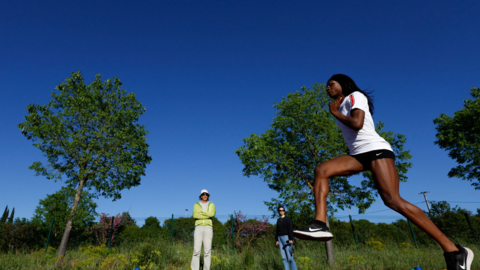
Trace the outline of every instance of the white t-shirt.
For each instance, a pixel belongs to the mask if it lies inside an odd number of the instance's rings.
[[[347,116],[351,116],[351,111],[354,109],[359,109],[365,112],[364,124],[361,130],[356,131],[348,127],[337,119],[337,124],[342,131],[351,155],[355,155],[372,151],[385,149],[393,152],[393,151],[389,143],[375,132],[375,126],[368,105],[368,100],[365,95],[355,90],[351,95],[346,96],[339,109],[339,112]]]
[[[207,211],[207,207],[209,202],[207,201],[208,202],[204,204],[201,200],[200,203],[200,204],[202,207],[203,212],[206,212]]]

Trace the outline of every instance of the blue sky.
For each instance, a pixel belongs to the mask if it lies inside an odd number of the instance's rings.
[[[26,106],[31,103],[46,104],[54,88],[74,71],[81,70],[87,82],[91,82],[96,74],[102,74],[104,79],[116,76],[121,79],[126,90],[135,93],[147,110],[140,120],[150,132],[148,141],[153,159],[140,186],[124,191],[121,200],[98,199],[98,212],[113,214],[129,211],[138,221],[151,215],[162,218],[185,215],[185,209],[191,210],[201,189],[208,188],[220,218],[240,210],[249,216],[270,214],[263,202],[277,196],[260,178],[242,176],[242,165],[234,152],[251,133],[261,133],[269,127],[276,112],[272,106],[287,94],[316,83],[324,83],[332,74],[343,73],[352,77],[361,88],[375,91],[375,121],[385,121],[385,129],[407,135],[407,149],[411,150],[413,167],[408,173],[409,181],[401,184],[401,196],[414,203],[423,202],[420,191],[430,191],[429,200],[445,200],[470,210],[480,209],[479,194],[467,181],[448,178],[447,173],[455,164],[444,151],[433,144],[436,134],[433,119],[444,113],[451,115],[462,107],[471,87],[480,87],[480,70],[478,1],[180,1],[3,1],[0,5],[0,107],[1,111],[0,206],[15,207],[16,216],[30,218],[40,199],[60,189],[62,184],[37,177],[28,168],[34,161],[43,160],[41,152],[22,136],[17,126],[26,114]],[[391,222],[401,217],[391,210],[353,218],[367,218],[376,222]],[[380,211],[387,208],[379,200],[367,212]],[[340,211],[336,216],[345,217],[349,211]]]

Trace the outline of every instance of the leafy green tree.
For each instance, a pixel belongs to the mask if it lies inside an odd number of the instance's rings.
[[[136,226],[136,221],[130,215],[128,211],[121,213],[122,225],[127,226]]]
[[[7,205],[3,213],[1,218],[0,219],[0,224],[5,224],[7,221],[9,213],[8,205]]]
[[[313,208],[314,202],[313,194],[314,174],[314,168],[319,164],[339,156],[347,154],[347,147],[342,134],[328,108],[331,100],[326,93],[324,85],[314,84],[312,88],[302,87],[302,91],[289,94],[273,107],[277,109],[277,114],[274,118],[270,128],[260,135],[252,134],[248,138],[244,138],[244,145],[235,151],[244,165],[243,173],[247,176],[257,175],[263,178],[270,188],[279,193],[279,198],[265,203],[272,212],[277,216],[276,209],[278,205],[284,205],[290,213],[295,212],[305,220],[311,219],[314,214]],[[362,173],[363,179],[358,187],[348,181],[348,177],[335,177],[330,179],[329,212],[335,211],[334,204],[341,209],[355,205],[363,213],[375,200],[375,196],[378,196],[371,173],[367,172]],[[405,182],[407,178],[406,173],[412,164],[406,161],[411,158],[409,151],[403,149],[406,139],[404,135],[383,131],[383,123],[379,122],[376,126],[378,133],[390,143],[396,155],[396,165],[399,175],[400,181]]]
[[[452,211],[452,209],[449,203],[445,201],[432,201],[430,204],[430,216],[433,217],[439,217],[443,215],[447,212]]]
[[[7,223],[13,223],[14,219],[15,208],[13,208],[11,213],[10,214],[9,219],[8,217]]]
[[[471,240],[471,232],[468,223],[467,223],[465,215],[471,216],[472,215],[471,211],[461,208],[458,205],[452,208],[448,202],[444,201],[437,202],[431,202],[431,210],[432,212],[431,219],[440,230],[446,235],[457,242],[459,241],[459,239]],[[471,220],[474,227],[478,227],[478,219],[474,217],[471,217]]]
[[[70,210],[73,205],[76,193],[76,189],[70,186],[60,188],[60,190],[52,194],[48,195],[45,199],[41,199],[38,206],[36,208],[32,220],[33,223],[42,224],[49,227],[53,216],[54,217],[54,221],[52,229],[53,236],[56,237],[64,230],[69,218]],[[94,196],[86,191],[83,191],[73,219],[73,228],[80,230],[84,230],[93,223],[97,215],[96,210],[97,205],[93,200]]]
[[[150,216],[145,221],[144,226],[143,224],[142,228],[160,228],[160,222],[156,217]]]
[[[480,190],[480,123],[478,120],[480,113],[480,88],[471,88],[470,93],[473,99],[468,99],[464,100],[464,108],[454,113],[453,118],[443,113],[437,118],[433,120],[437,131],[435,144],[448,151],[448,155],[459,164],[448,172],[448,177],[457,177],[466,180],[471,181],[476,190]]]
[[[98,195],[115,200],[121,198],[121,190],[138,186],[147,164],[151,162],[146,141],[148,132],[143,125],[138,124],[139,117],[144,113],[145,109],[132,92],[128,93],[121,88],[122,84],[118,78],[108,79],[102,82],[101,75],[97,75],[95,79],[90,85],[86,85],[81,72],[76,72],[64,82],[59,84],[51,95],[53,99],[46,105],[31,104],[27,106],[28,115],[24,117],[26,121],[18,125],[24,135],[33,141],[33,145],[41,150],[46,158],[47,164],[36,162],[29,168],[35,170],[36,174],[57,180],[64,176],[67,185],[78,188],[75,197],[57,255],[59,258],[65,255],[68,241],[76,211],[84,188]],[[59,260],[58,266],[63,263]]]

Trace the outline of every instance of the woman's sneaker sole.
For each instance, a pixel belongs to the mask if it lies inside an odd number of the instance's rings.
[[[321,231],[317,232],[307,232],[295,230],[294,229],[293,233],[295,237],[303,240],[322,241],[328,241],[334,238],[334,236],[329,232],[325,232]]]

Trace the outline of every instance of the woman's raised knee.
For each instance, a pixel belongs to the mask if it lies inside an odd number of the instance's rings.
[[[327,166],[323,165],[324,164],[320,164],[316,166],[314,171],[315,175],[315,177],[327,178],[329,177],[328,172]]]

